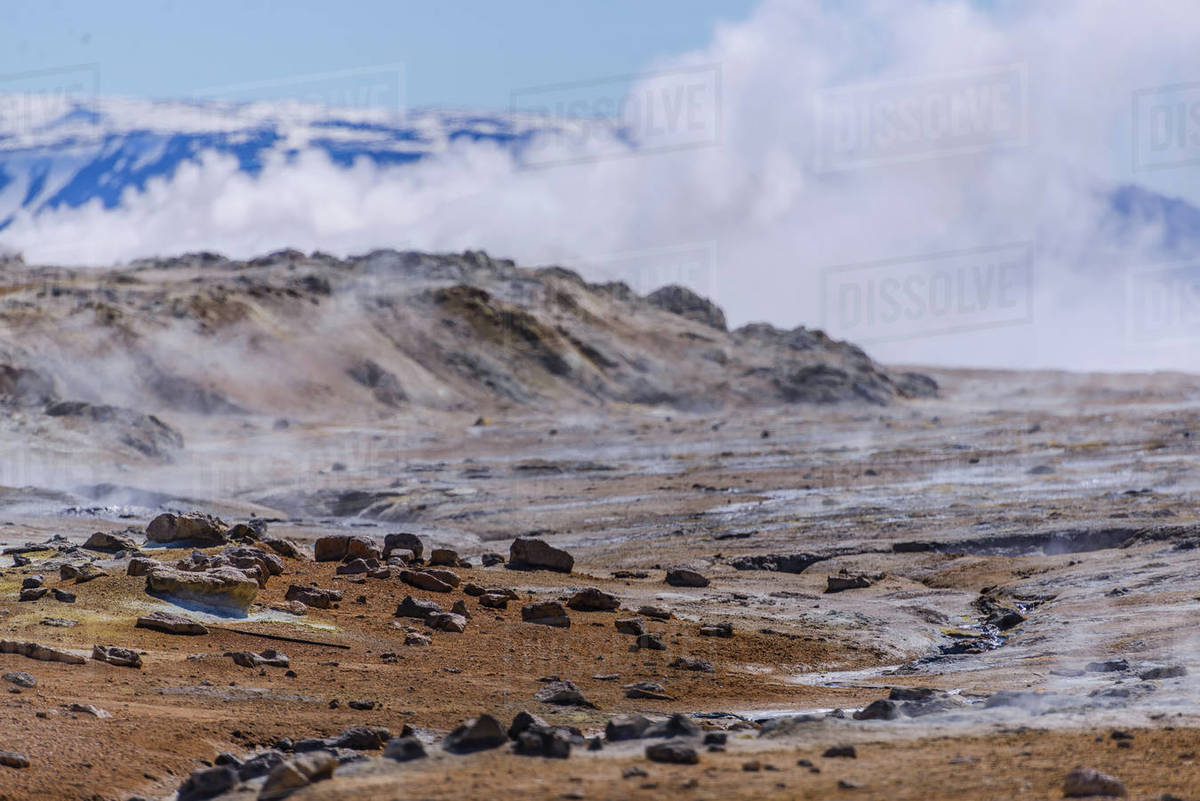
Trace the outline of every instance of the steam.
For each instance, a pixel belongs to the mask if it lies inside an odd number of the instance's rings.
[[[1196,80],[1193,51],[1200,20],[1182,0],[1147,0],[1134,14],[1114,0],[1067,0],[1052,4],[1009,2],[988,9],[963,0],[919,4],[882,0],[848,6],[812,0],[765,0],[749,19],[717,28],[707,48],[651,64],[619,110],[625,133],[593,125],[581,136],[547,136],[518,153],[494,143],[459,140],[434,157],[400,167],[337,166],[317,149],[270,157],[258,176],[244,175],[232,158],[210,154],[107,211],[97,204],[20,217],[4,232],[5,246],[24,251],[27,262],[103,263],[204,249],[244,258],[286,246],[345,255],[380,247],[456,250],[481,248],[526,264],[564,263],[597,280],[621,279],[644,291],[660,283],[686,283],[718,300],[734,326],[754,320],[827,327],[832,334],[865,343],[872,356],[895,363],[1094,369],[1199,368],[1200,309],[1187,274],[1161,269],[1163,222],[1150,217],[1117,237],[1111,227],[1111,191],[1129,182],[1170,195],[1194,192],[1192,168],[1144,150],[1161,108],[1139,90]],[[516,93],[514,102],[560,122],[560,109],[607,109],[594,86],[571,96]]]

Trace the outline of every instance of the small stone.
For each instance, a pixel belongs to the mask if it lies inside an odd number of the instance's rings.
[[[668,738],[673,737],[699,737],[702,731],[696,722],[686,715],[677,713],[670,716],[669,720],[651,725],[646,731],[644,736],[649,738],[660,737]]]
[[[667,571],[666,576],[666,583],[672,586],[683,587],[707,587],[710,583],[709,579],[697,572],[689,569],[681,568],[676,568]]]
[[[333,603],[342,601],[344,597],[342,591],[299,585],[290,585],[285,595],[286,601],[298,601],[309,607],[324,609],[332,608]]]
[[[426,625],[435,630],[456,633],[464,633],[467,624],[467,620],[464,616],[450,612],[441,612],[430,615],[425,619]]]
[[[284,798],[296,791],[313,783],[330,778],[339,764],[337,757],[328,751],[314,751],[299,755],[281,763],[271,770],[258,795],[259,801],[276,801]]]
[[[35,589],[43,586],[44,582],[43,576],[39,575],[26,576],[22,581],[21,589]]]
[[[21,753],[5,751],[0,751],[0,766],[16,769],[28,768],[31,764],[29,757]]]
[[[648,681],[640,681],[628,685],[624,685],[622,689],[626,690],[626,697],[632,699],[669,700],[674,700],[674,698],[666,693],[665,689],[662,684]]]
[[[532,727],[548,727],[547,722],[538,716],[526,711],[520,711],[514,718],[512,723],[507,731],[508,738],[515,740],[522,733],[526,730]]]
[[[636,766],[628,766],[622,770],[622,778],[626,779],[637,778],[643,778],[649,775],[645,769],[635,765]]]
[[[501,554],[493,553],[486,553],[481,556],[481,562],[483,567],[492,567],[504,563],[505,559]]]
[[[52,588],[51,592],[56,601],[63,603],[75,603],[77,599],[76,594],[56,587]]]
[[[645,754],[648,759],[655,762],[674,764],[695,764],[699,762],[699,755],[694,747],[686,743],[675,741],[653,743],[645,748]]]
[[[1085,672],[1123,672],[1129,670],[1129,664],[1124,658],[1088,663],[1085,667]]]
[[[426,757],[426,751],[422,743],[416,738],[411,736],[399,738],[389,741],[383,753],[383,757],[399,762],[405,762]]]
[[[203,801],[222,794],[234,787],[238,781],[237,771],[232,767],[223,765],[193,771],[178,789],[177,801]]]
[[[442,745],[447,751],[462,753],[499,747],[508,741],[507,734],[499,722],[489,714],[482,714],[477,718],[466,721],[447,735]]]
[[[642,616],[660,620],[669,620],[672,616],[670,611],[655,606],[643,605],[636,612]]]
[[[436,548],[431,551],[428,563],[432,566],[444,566],[455,567],[460,566],[460,559],[458,553],[454,550],[447,548]]]
[[[827,576],[827,582],[826,593],[834,593],[841,592],[846,590],[867,588],[871,586],[871,580],[864,575],[831,575]]]
[[[1145,681],[1154,680],[1158,680],[1183,677],[1188,675],[1187,668],[1181,665],[1176,665],[1172,666],[1156,667],[1142,671],[1139,675],[1139,679]]]
[[[106,552],[131,551],[137,550],[137,542],[132,538],[122,534],[106,532],[94,532],[83,545],[84,549]]]
[[[447,593],[453,591],[453,586],[427,571],[417,571],[404,569],[399,572],[399,578],[405,583],[420,589],[433,592],[442,592]]]
[[[369,711],[375,709],[376,705],[374,701],[370,700],[356,699],[348,702],[348,706],[352,709],[360,711]]]
[[[92,660],[103,662],[116,666],[139,668],[143,667],[140,655],[133,650],[110,646],[98,645],[93,646]]]
[[[149,629],[176,635],[195,636],[209,634],[206,626],[186,616],[161,611],[157,611],[137,619],[136,627]]]
[[[628,716],[620,716],[610,719],[606,725],[605,732],[605,739],[610,742],[616,742],[637,739],[641,739],[652,724],[651,720],[641,715],[630,715]]]
[[[480,596],[478,602],[481,607],[497,609],[506,609],[509,599],[506,595],[488,592]]]
[[[384,544],[384,558],[392,555],[393,551],[403,550],[411,552],[413,560],[420,560],[424,553],[424,544],[416,534],[402,533],[386,534]]]
[[[429,636],[416,632],[407,632],[404,643],[407,646],[414,646],[418,647],[431,645],[432,640]]]
[[[49,593],[49,589],[45,587],[38,587],[36,588],[22,589],[19,594],[19,602],[31,602],[39,600]]]
[[[670,663],[670,667],[678,669],[710,673],[714,672],[714,665],[706,660],[694,657],[679,657]]]
[[[1127,796],[1126,788],[1121,781],[1112,776],[1093,769],[1076,768],[1069,773],[1064,780],[1063,791],[1064,797],[1068,798],[1098,796],[1119,797],[1123,798]]]
[[[900,712],[897,702],[886,699],[881,699],[873,702],[861,710],[853,713],[852,717],[856,720],[895,720],[900,716]]]
[[[409,595],[400,602],[395,613],[395,617],[403,617],[424,620],[432,615],[441,614],[445,611],[436,602],[417,599]]]
[[[91,704],[72,703],[68,707],[68,711],[79,714],[85,714],[100,719],[104,719],[112,717],[110,713]]]
[[[614,620],[614,625],[619,633],[636,636],[639,636],[645,633],[644,622],[641,618],[623,618]]]
[[[466,619],[470,619],[472,616],[464,600],[460,599],[455,601],[452,607],[451,612]]]
[[[699,630],[700,636],[728,638],[733,637],[733,627],[731,623],[727,622],[702,625]]]
[[[5,673],[0,678],[17,686],[28,689],[35,687],[37,682],[34,676],[26,672],[18,671]]]

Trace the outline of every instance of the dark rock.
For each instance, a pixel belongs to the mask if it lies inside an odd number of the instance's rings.
[[[436,548],[431,551],[430,557],[428,562],[430,566],[438,566],[459,567],[461,562],[458,553],[454,550],[446,548]]]
[[[900,715],[900,711],[896,702],[888,699],[880,699],[873,702],[861,710],[854,713],[852,717],[856,720],[896,720]]]
[[[1173,666],[1167,666],[1150,668],[1139,673],[1139,679],[1143,681],[1167,679],[1185,677],[1188,673],[1187,668],[1181,665],[1175,665]]]
[[[852,589],[860,589],[870,587],[872,583],[870,579],[864,575],[829,575],[827,578],[827,584],[826,593],[835,593]]]
[[[492,567],[504,563],[505,560],[503,555],[495,553],[486,553],[481,556],[481,562],[483,567]]]
[[[683,286],[673,284],[662,287],[646,296],[646,300],[651,304],[666,311],[721,331],[727,331],[724,313],[716,304]]]
[[[570,627],[570,620],[565,610],[561,604],[555,601],[543,601],[523,605],[522,610],[522,619],[527,622],[556,627]]]
[[[238,769],[238,780],[245,781],[264,776],[284,761],[283,754],[275,750],[269,750],[247,758]]]
[[[662,639],[662,635],[657,633],[645,633],[637,637],[636,646],[639,649],[654,650],[666,650],[666,646]]]
[[[17,686],[28,689],[35,687],[37,684],[35,677],[27,672],[16,671],[3,674],[0,678]]]
[[[644,622],[639,618],[623,618],[614,621],[615,627],[619,633],[636,636],[639,636],[645,633]]]
[[[5,751],[0,751],[0,766],[16,769],[21,769],[28,768],[31,764],[29,757],[21,753]]]
[[[19,592],[19,602],[31,602],[39,600],[49,593],[49,588],[42,587],[36,588],[24,589]]]
[[[1108,797],[1127,797],[1127,791],[1123,783],[1115,777],[1093,769],[1076,768],[1069,773],[1064,780],[1063,791],[1064,797],[1068,798],[1101,796]]]
[[[170,634],[195,636],[208,634],[208,629],[204,625],[185,616],[161,611],[157,611],[137,619],[136,627],[150,629]]]
[[[511,544],[508,567],[516,569],[527,569],[531,570],[542,569],[566,573],[570,573],[574,565],[574,558],[567,552],[553,546],[538,538],[518,537]]]
[[[499,747],[508,741],[507,735],[500,723],[492,715],[482,714],[477,718],[466,721],[447,735],[443,743],[445,750],[458,753],[463,753]]]
[[[86,549],[105,552],[134,551],[139,547],[134,539],[125,535],[106,532],[94,532],[82,546]]]
[[[418,536],[414,534],[400,532],[385,535],[384,549],[383,553],[385,558],[395,550],[407,550],[412,552],[414,559],[419,560],[423,557],[424,545]]]
[[[710,673],[714,672],[714,665],[706,660],[694,657],[679,657],[670,663],[669,667],[685,670]]]
[[[529,727],[517,736],[514,750],[518,755],[565,759],[570,756],[571,744],[571,737],[561,729],[542,725],[536,725]]]
[[[44,578],[40,575],[34,575],[23,578],[21,585],[21,589],[34,589],[42,587],[44,584]]]
[[[348,535],[329,535],[318,538],[314,544],[314,557],[317,562],[340,561],[346,557],[350,538]]]
[[[332,744],[338,748],[346,748],[354,750],[377,750],[383,748],[385,743],[390,739],[390,733],[388,729],[381,727],[355,726],[345,730],[333,740]]]
[[[464,633],[467,624],[467,620],[464,616],[450,612],[440,612],[429,615],[425,619],[426,625],[435,630],[456,633]]]
[[[342,601],[344,595],[340,590],[324,589],[310,586],[296,585],[290,585],[285,595],[286,601],[297,601],[311,607],[323,609],[331,608],[333,603]]]
[[[51,592],[56,601],[63,603],[75,603],[77,599],[76,594],[56,587],[52,588]]]
[[[645,732],[644,736],[648,738],[661,737],[665,738],[678,737],[698,737],[702,734],[698,724],[688,716],[680,713],[675,713],[666,721],[652,724]]]
[[[508,738],[515,740],[522,732],[531,727],[548,727],[547,722],[538,716],[526,711],[520,711],[514,718],[512,723],[507,731]]]
[[[670,611],[655,606],[643,605],[636,612],[642,616],[660,620],[669,620],[672,616]]]
[[[364,699],[355,699],[348,702],[349,708],[360,711],[370,711],[375,709],[377,705],[375,701]]]
[[[1107,660],[1102,662],[1094,662],[1090,663],[1085,666],[1085,671],[1090,672],[1124,672],[1129,670],[1128,660],[1122,659]]]
[[[652,720],[641,715],[632,715],[628,716],[619,716],[608,721],[605,730],[605,739],[611,742],[623,741],[643,738],[646,731],[652,726]]]
[[[416,737],[409,736],[399,738],[389,741],[383,753],[383,757],[399,762],[405,762],[423,758],[427,755],[424,746]]]
[[[700,636],[704,636],[726,638],[731,638],[733,635],[733,625],[727,621],[713,624],[705,624],[701,626],[698,632]]]
[[[454,587],[427,571],[417,571],[404,569],[400,571],[399,578],[405,583],[420,589],[433,592],[451,592]]]
[[[665,700],[674,700],[674,698],[666,693],[665,688],[659,683],[647,681],[641,681],[623,686],[627,698],[634,699]]]
[[[856,748],[851,745],[839,745],[829,747],[823,752],[822,756],[826,758],[857,758]]]
[[[296,756],[277,765],[269,774],[258,795],[259,801],[277,801],[310,784],[330,778],[340,763],[337,757],[328,751],[314,751]]]
[[[798,574],[817,562],[824,561],[827,557],[809,553],[790,554],[744,555],[730,560],[729,564],[737,570],[762,570]]]
[[[619,599],[614,595],[595,588],[585,588],[573,594],[567,602],[569,608],[580,611],[609,611],[616,610],[620,605]]]
[[[709,586],[710,580],[697,572],[689,569],[680,568],[676,568],[667,571],[666,576],[666,583],[672,586],[683,587],[692,587],[696,588]]]
[[[699,762],[699,755],[695,748],[689,744],[676,741],[668,741],[647,745],[645,752],[647,759],[656,762],[674,764],[695,764]]]
[[[192,772],[178,790],[177,801],[201,801],[215,797],[232,789],[238,782],[237,772],[231,767],[227,766],[210,767]]]
[[[478,601],[480,606],[495,609],[506,609],[509,599],[506,595],[491,592],[487,592],[480,596]]]

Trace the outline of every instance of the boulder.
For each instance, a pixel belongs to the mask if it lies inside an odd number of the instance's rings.
[[[543,601],[524,605],[521,611],[523,621],[538,624],[566,628],[570,627],[570,619],[562,605],[555,601]]]
[[[515,738],[514,752],[518,755],[565,759],[570,757],[571,741],[570,734],[560,728],[543,725],[529,727]]]
[[[826,593],[834,593],[852,589],[861,589],[870,587],[872,583],[870,579],[864,575],[859,574],[857,575],[829,575],[827,578],[827,584]]]
[[[79,665],[86,664],[87,660],[83,657],[68,651],[41,645],[37,643],[5,640],[0,640],[0,653],[18,654],[28,658],[40,661],[61,662],[66,664]]]
[[[353,535],[348,538],[345,554],[343,558],[348,559],[358,558],[379,560],[383,558],[382,552],[374,539],[363,535]]]
[[[854,720],[894,720],[900,717],[900,710],[898,705],[895,701],[888,699],[878,699],[852,715]]]
[[[695,764],[699,762],[699,756],[695,748],[689,744],[677,741],[667,741],[648,745],[645,750],[646,757],[650,760],[656,762],[674,764]]]
[[[436,602],[416,599],[409,595],[402,600],[396,609],[395,616],[424,620],[435,614],[441,614],[445,611]]]
[[[346,557],[350,538],[348,535],[327,535],[317,539],[314,544],[314,557],[317,562],[340,561]]]
[[[236,770],[232,766],[222,765],[209,768],[203,768],[192,772],[179,788],[177,792],[177,801],[205,801],[231,790],[239,781]]]
[[[464,632],[467,624],[467,620],[464,616],[451,612],[440,612],[429,615],[425,619],[426,625],[435,630],[457,633]]]
[[[278,801],[300,789],[316,782],[331,778],[339,763],[338,757],[328,751],[320,750],[298,755],[279,764],[271,770],[257,797],[261,801]]]
[[[265,666],[281,667],[286,668],[290,666],[290,659],[286,654],[272,649],[265,649],[260,653],[246,651],[240,652],[226,652],[225,656],[231,657],[235,664],[243,667],[254,668]]]
[[[580,611],[612,611],[618,609],[620,605],[619,599],[613,594],[594,588],[585,588],[573,594],[567,602],[569,608]]]
[[[426,569],[425,573],[452,587],[456,587],[460,585],[461,581],[460,577],[451,570],[443,569]]]
[[[570,573],[574,565],[574,558],[566,551],[552,546],[539,538],[517,537],[510,547],[510,555],[508,564],[509,568],[531,570],[542,569],[566,573]]]
[[[162,563],[154,559],[143,557],[133,557],[130,561],[127,567],[127,575],[132,576],[143,576],[147,575],[156,568],[163,567]]]
[[[619,633],[636,636],[639,636],[645,633],[644,622],[641,618],[633,617],[635,618],[621,618],[614,621],[616,629]]]
[[[136,627],[145,628],[176,635],[204,635],[208,633],[208,629],[204,625],[185,616],[161,611],[157,611],[137,619]]]
[[[668,585],[680,587],[707,587],[710,583],[709,579],[697,572],[689,569],[681,568],[676,568],[667,571],[665,580]]]
[[[147,527],[146,534],[148,541],[157,543],[190,542],[204,546],[224,545],[228,540],[226,524],[217,517],[194,512],[189,514],[179,515],[164,513],[154,518]]]
[[[404,569],[400,571],[400,579],[405,583],[420,589],[433,592],[451,592],[454,587],[427,571],[417,571]]]
[[[733,636],[733,625],[727,621],[714,624],[707,624],[701,625],[698,634],[702,636],[729,638]]]
[[[627,715],[616,717],[608,721],[605,730],[605,739],[611,742],[615,742],[642,738],[647,730],[651,727],[653,721],[641,715]]]
[[[481,607],[497,609],[506,609],[509,599],[506,595],[498,593],[487,592],[479,597],[478,602]]]
[[[545,703],[563,706],[573,706],[595,708],[594,704],[585,697],[582,692],[573,682],[561,680],[549,682],[536,692],[534,696],[535,700]]]
[[[458,753],[464,753],[494,748],[504,745],[508,740],[507,735],[500,722],[490,715],[482,714],[477,718],[466,721],[448,734],[443,742],[445,750]]]
[[[383,757],[399,762],[404,762],[426,757],[424,745],[415,737],[409,736],[391,740],[384,751]]]
[[[218,606],[246,610],[255,598],[259,589],[258,582],[241,571],[231,567],[223,567],[201,572],[189,572],[166,567],[157,567],[146,576],[146,590],[148,594]]]
[[[1127,791],[1123,783],[1115,777],[1093,769],[1075,768],[1065,778],[1063,788],[1064,797],[1068,798],[1101,796],[1122,798],[1127,797]]]
[[[393,550],[406,550],[411,551],[415,560],[421,559],[424,553],[424,545],[421,539],[415,534],[400,532],[385,535],[383,557],[390,556]]]
[[[657,633],[645,633],[637,637],[636,642],[637,649],[654,650],[666,650],[666,646],[662,639],[662,635]]]
[[[432,550],[428,563],[431,566],[441,566],[456,567],[460,566],[460,559],[458,553],[454,550],[446,548],[436,548]]]

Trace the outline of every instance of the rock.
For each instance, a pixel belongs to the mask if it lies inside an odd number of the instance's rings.
[[[314,544],[314,559],[319,562],[340,561],[346,557],[350,538],[348,535],[327,535],[317,539]]]
[[[619,633],[636,636],[639,636],[645,633],[644,623],[642,618],[628,618],[618,619],[614,621],[614,625]]]
[[[896,702],[888,699],[880,699],[873,702],[861,710],[853,713],[853,719],[858,720],[896,720],[900,715],[900,711]]]
[[[261,539],[262,544],[266,546],[279,555],[287,558],[300,559],[305,557],[304,552],[299,544],[290,539],[272,536],[266,536]]]
[[[29,689],[35,687],[37,684],[35,677],[27,672],[16,671],[3,674],[0,678],[19,687]]]
[[[51,617],[47,617],[38,622],[42,625],[54,627],[67,628],[75,627],[78,623],[77,621],[68,619]]]
[[[75,578],[76,583],[80,584],[88,582],[101,577],[107,577],[110,573],[95,565],[87,564],[80,567]]]
[[[56,587],[51,589],[51,593],[56,601],[63,603],[75,603],[77,599],[76,594]]]
[[[669,666],[678,669],[710,673],[714,672],[714,667],[711,662],[697,657],[679,657],[671,662]]]
[[[22,578],[21,589],[35,589],[44,586],[44,577],[40,575],[33,575]]]
[[[561,729],[544,725],[537,725],[528,728],[517,736],[514,751],[518,755],[565,759],[570,757],[571,741],[570,735]]]
[[[133,650],[110,646],[98,645],[93,646],[92,659],[116,666],[142,668],[142,660],[139,654]]]
[[[521,611],[522,619],[527,622],[556,627],[570,628],[570,620],[565,610],[561,604],[555,601],[542,601],[524,605]]]
[[[561,680],[549,682],[536,692],[534,696],[535,700],[545,703],[563,706],[575,706],[591,708],[596,708],[594,704],[587,699],[579,688],[571,681]]]
[[[375,540],[363,535],[348,536],[344,559],[350,559],[358,558],[379,560],[383,558],[382,552]]]
[[[668,741],[647,745],[644,753],[648,759],[655,762],[674,764],[695,764],[699,762],[699,755],[694,747],[686,743],[675,741]]]
[[[94,532],[83,545],[84,549],[106,552],[133,551],[137,550],[139,544],[131,537],[120,534],[105,532]]]
[[[1127,660],[1122,658],[1097,662],[1088,663],[1085,667],[1085,672],[1124,672],[1130,669]]]
[[[666,721],[652,724],[643,735],[648,738],[661,737],[665,738],[678,737],[699,737],[702,731],[696,722],[686,715],[679,713],[671,715]]]
[[[826,758],[849,758],[856,759],[857,755],[856,748],[851,745],[839,745],[829,747],[823,752],[822,756]]]
[[[21,753],[5,751],[0,751],[0,766],[16,769],[28,768],[31,764],[29,757]]]
[[[270,604],[269,608],[273,610],[282,612],[296,616],[303,616],[307,614],[308,606],[302,602],[296,600],[286,601],[287,600]]]
[[[636,612],[642,616],[660,620],[669,620],[672,616],[670,611],[655,606],[643,605]]]
[[[488,592],[479,597],[478,601],[480,606],[488,608],[501,609],[506,609],[509,599],[506,595]]]
[[[425,618],[426,625],[435,630],[456,633],[464,633],[467,624],[467,620],[464,616],[451,612],[441,612],[432,614]]]
[[[1185,666],[1179,665],[1174,666],[1156,667],[1145,670],[1139,673],[1139,679],[1143,681],[1167,679],[1184,677],[1189,674]]]
[[[462,582],[457,574],[452,571],[445,569],[428,569],[423,572],[452,587],[457,587]]]
[[[390,733],[388,729],[381,727],[355,726],[345,730],[330,743],[335,747],[356,750],[380,750],[390,738]]]
[[[431,645],[432,642],[429,636],[416,632],[407,632],[404,643],[407,646],[414,646],[418,647]]]
[[[666,646],[662,639],[662,635],[657,633],[645,633],[638,636],[636,640],[636,648],[650,650],[666,650]]]
[[[869,578],[864,575],[859,574],[857,575],[828,575],[827,582],[826,593],[835,593],[852,589],[860,589],[870,587],[872,582]]]
[[[203,801],[220,795],[232,789],[238,782],[238,775],[234,768],[227,766],[218,766],[193,771],[180,787],[177,792],[177,801]]]
[[[701,626],[698,632],[700,636],[704,636],[726,638],[731,638],[733,635],[733,627],[731,623],[727,622],[712,624],[705,624]]]
[[[463,586],[463,592],[469,596],[478,597],[486,594],[487,589],[483,586],[474,582],[466,582]]]
[[[0,640],[0,653],[18,654],[34,660],[42,661],[61,662],[66,664],[79,665],[86,664],[87,659],[71,652],[42,645],[32,642],[27,642],[4,640]]]
[[[476,718],[466,721],[447,735],[443,742],[443,749],[457,753],[465,753],[499,747],[508,741],[507,735],[498,720],[487,714],[483,714]]]
[[[458,553],[454,550],[447,548],[435,548],[431,552],[428,562],[429,566],[441,566],[456,567],[460,566],[460,559]]]
[[[492,567],[504,563],[505,560],[502,554],[495,553],[486,553],[481,556],[481,563],[483,567]]]
[[[252,668],[267,666],[286,668],[290,666],[290,661],[287,655],[274,649],[265,649],[260,653],[246,651],[240,652],[226,652],[225,656],[231,657],[235,664],[245,667]]]
[[[245,611],[256,596],[259,589],[259,583],[234,567],[223,567],[201,572],[184,571],[166,567],[157,567],[146,576],[146,592],[152,595],[164,595],[179,599],[217,606],[236,608]]]
[[[364,574],[373,571],[377,571],[381,566],[378,560],[373,559],[369,561],[361,558],[354,558],[338,566],[335,570],[335,574],[340,575],[349,575]]]
[[[84,565],[66,563],[59,566],[60,580],[66,581],[78,578],[81,573],[81,569]]]
[[[284,755],[276,750],[269,750],[255,755],[246,759],[238,769],[238,777],[242,782],[268,775],[273,769],[284,761]]]
[[[552,546],[539,538],[517,537],[510,547],[508,567],[515,569],[535,570],[540,569],[569,573],[573,570],[574,558],[566,551]]]
[[[258,518],[251,518],[248,522],[236,524],[229,529],[229,539],[241,542],[261,542],[267,535],[268,526],[266,521]]]
[[[150,629],[170,634],[194,636],[208,634],[208,629],[204,625],[185,616],[161,611],[157,611],[137,619],[136,627]]]
[[[723,311],[711,301],[683,286],[676,284],[671,284],[661,287],[645,297],[647,302],[665,311],[722,331],[726,331],[726,321]]]
[[[1065,778],[1063,788],[1064,797],[1070,798],[1099,796],[1110,797],[1127,797],[1127,790],[1121,781],[1112,776],[1093,769],[1075,768]]]
[[[665,693],[665,688],[660,684],[655,682],[645,681],[641,681],[625,685],[621,688],[626,691],[625,696],[631,699],[670,700],[676,700],[671,696]]]
[[[620,605],[619,599],[614,595],[595,588],[585,588],[573,594],[567,602],[569,608],[579,611],[609,611],[616,610]]]
[[[512,723],[506,733],[510,739],[515,740],[522,732],[531,727],[546,727],[549,725],[542,718],[526,711],[520,711],[514,718]]]
[[[280,557],[255,546],[240,545],[226,548],[220,555],[222,559],[234,567],[244,570],[248,570],[256,565],[262,572],[263,576],[277,576],[282,574],[284,565]]]
[[[828,559],[826,557],[808,553],[799,553],[787,555],[777,554],[740,556],[730,560],[729,564],[737,570],[762,570],[797,574],[801,573],[813,564]]]
[[[695,571],[688,569],[680,568],[676,568],[667,571],[666,578],[666,583],[672,586],[683,587],[696,587],[696,588],[709,586],[710,582],[706,577]]]
[[[18,600],[21,602],[33,602],[39,600],[49,593],[49,588],[43,587],[37,587],[39,588],[22,589],[19,594]]]
[[[402,600],[397,608],[394,616],[424,620],[433,614],[441,614],[445,611],[436,602],[417,599],[409,595]]]
[[[610,719],[606,725],[605,732],[605,739],[610,742],[616,742],[637,739],[641,739],[652,724],[651,720],[641,715],[627,715]]]
[[[79,714],[85,714],[98,719],[106,719],[112,717],[110,713],[91,704],[72,703],[68,707],[68,711]]]
[[[417,571],[404,569],[400,571],[399,578],[405,583],[420,589],[433,592],[451,592],[454,587],[427,571]]]
[[[196,512],[180,515],[165,512],[154,518],[146,528],[147,541],[159,543],[192,542],[202,547],[223,545],[228,541],[227,528],[221,519]]]
[[[426,757],[426,752],[424,746],[417,738],[409,736],[399,738],[389,741],[383,753],[383,757],[399,762],[405,762]]]
[[[454,602],[451,610],[454,614],[459,615],[469,620],[472,616],[464,600],[459,599]]]
[[[133,557],[128,564],[126,572],[128,576],[144,576],[149,574],[152,570],[165,566],[160,562],[151,558],[141,557]]]
[[[384,549],[383,553],[385,558],[395,550],[406,550],[411,551],[415,560],[420,560],[424,552],[424,545],[422,541],[417,535],[409,533],[394,533],[385,535]]]
[[[314,751],[296,756],[281,763],[271,770],[257,797],[261,801],[276,801],[284,798],[296,791],[313,783],[331,778],[339,763],[338,757],[327,751]]]
[[[340,590],[328,589],[323,589],[311,586],[295,585],[290,585],[285,595],[285,601],[297,601],[304,604],[308,607],[323,609],[331,608],[333,603],[342,601],[344,596]]]

